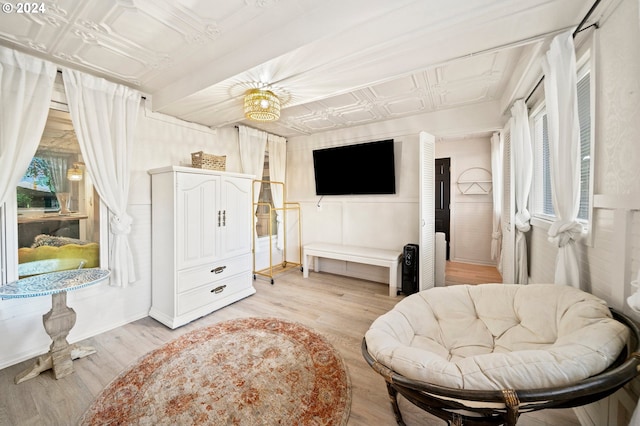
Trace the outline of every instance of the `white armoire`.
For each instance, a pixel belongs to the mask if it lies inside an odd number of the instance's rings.
[[[149,315],[170,328],[176,328],[243,298],[255,293],[252,278],[251,236],[252,228],[251,203],[251,189],[253,176],[185,167],[170,166],[162,168],[150,170],[152,189],[152,300]]]

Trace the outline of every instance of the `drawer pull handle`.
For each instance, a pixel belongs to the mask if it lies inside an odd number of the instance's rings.
[[[222,292],[223,292],[226,287],[226,285],[222,285],[215,288],[210,291],[211,293],[218,294]]]
[[[219,266],[219,267],[212,269],[211,272],[217,274],[222,273],[226,268],[226,266]]]

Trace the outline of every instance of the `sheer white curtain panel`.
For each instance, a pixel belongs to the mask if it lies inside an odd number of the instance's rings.
[[[69,213],[70,209],[70,193],[68,190],[70,185],[66,178],[68,166],[67,158],[56,156],[47,155],[42,157],[45,161],[49,169],[51,175],[53,188],[60,207],[60,213]]]
[[[58,156],[45,155],[41,157],[45,160],[45,161],[50,170],[52,181],[52,185],[56,192],[66,192],[69,186],[66,177],[68,167],[68,163],[67,158]]]
[[[497,132],[492,135],[491,142],[491,156],[492,178],[493,215],[493,224],[491,248],[491,258],[496,261],[498,270],[501,271],[501,248],[502,234],[501,230],[502,200],[503,168],[502,164],[503,152],[503,144],[502,135]]]
[[[559,35],[554,38],[543,62],[545,98],[548,124],[549,157],[552,198],[556,219],[548,230],[549,239],[558,245],[555,273],[555,283],[580,288],[578,248],[575,242],[580,235],[583,227],[577,220],[580,201],[580,175],[581,171],[580,156],[580,132],[578,112],[576,60],[572,32],[568,31]]]
[[[263,175],[265,151],[267,144],[267,133],[262,131],[245,126],[238,126],[239,136],[239,148],[242,171],[247,174],[254,175],[256,180],[261,180]],[[257,203],[259,199],[259,188],[254,187],[253,196],[253,203]],[[253,208],[254,220],[254,241],[257,237],[256,225],[258,219]],[[258,251],[258,247],[254,247],[254,250]]]
[[[47,61],[39,59],[5,47],[0,46],[0,200],[0,206],[6,202],[27,169],[31,160],[37,149],[46,123],[52,95],[53,85],[57,71],[55,65]]]
[[[136,281],[136,273],[128,237],[134,220],[127,212],[130,178],[130,165],[136,125],[141,95],[138,91],[88,74],[68,69],[63,69],[63,79],[70,113],[87,170],[101,199],[110,211],[109,230],[113,237],[110,244],[109,265],[111,272],[110,285],[124,287]]]
[[[528,273],[527,250],[526,234],[530,229],[530,213],[528,209],[528,202],[532,179],[533,166],[530,127],[525,100],[519,99],[514,104],[511,110],[512,117],[511,140],[511,147],[513,155],[513,167],[516,211],[515,218],[516,233],[515,242],[515,261],[516,265],[515,278],[517,284],[528,284]]]
[[[286,171],[286,139],[277,135],[268,134],[269,171],[271,181],[285,183]],[[283,210],[284,204],[284,185],[274,184],[270,186],[274,207],[281,210],[276,210],[277,234],[276,247],[281,251],[284,247],[283,217],[287,213]]]
[[[640,312],[640,271],[639,269],[637,278],[634,283],[632,280],[632,287],[635,282],[634,292],[627,300],[627,304],[633,309],[637,311],[635,312]],[[638,403],[634,411],[629,425],[633,425],[640,424],[640,403]],[[640,27],[640,0],[638,0],[638,23]]]

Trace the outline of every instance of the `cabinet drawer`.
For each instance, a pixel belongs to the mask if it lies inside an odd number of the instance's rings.
[[[251,261],[250,254],[240,256],[215,262],[210,262],[204,265],[179,271],[177,279],[177,292],[180,293],[199,287],[205,284],[219,281],[243,272],[251,270]]]
[[[204,285],[199,288],[183,293],[177,296],[177,315],[183,315],[191,311],[207,305],[215,304],[224,299],[234,294],[251,287],[252,283],[251,273],[247,272],[236,276]]]

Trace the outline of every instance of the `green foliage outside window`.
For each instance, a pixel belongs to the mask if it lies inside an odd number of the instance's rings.
[[[30,208],[33,197],[21,191],[22,188],[18,188],[17,199],[17,207],[20,208]]]
[[[43,159],[38,157],[34,157],[29,165],[25,174],[25,176],[31,177],[33,180],[34,188],[35,190],[36,185],[43,187],[50,188],[52,193],[54,192],[52,187],[53,183],[53,180],[50,168],[46,161]]]

